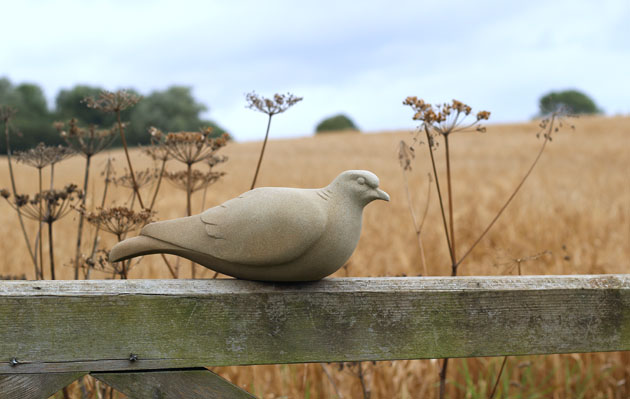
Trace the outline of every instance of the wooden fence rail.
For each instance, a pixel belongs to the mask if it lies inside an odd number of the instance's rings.
[[[216,398],[252,397],[204,368],[209,366],[515,355],[630,350],[630,275],[586,275],[576,276],[380,278],[326,279],[315,283],[276,284],[231,280],[162,280],[16,281],[0,282],[0,398],[44,398],[87,372],[134,398]]]

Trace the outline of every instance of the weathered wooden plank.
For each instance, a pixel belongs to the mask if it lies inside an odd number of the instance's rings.
[[[155,398],[166,399],[251,399],[255,397],[207,369],[200,368],[198,369],[131,372],[127,371],[103,373],[91,373],[92,376],[121,392],[127,395],[132,399]]]
[[[168,368],[246,364],[486,356],[630,350],[630,275],[603,275],[599,276],[568,276],[327,279],[316,283],[276,284],[231,280],[158,280],[0,282],[0,362],[0,373],[33,373],[45,371],[163,369]],[[7,361],[15,357],[21,363],[12,368]],[[130,353],[137,354],[137,360],[129,361]]]
[[[86,372],[75,372],[71,373],[58,373],[36,374],[0,374],[0,398],[38,399],[46,399],[58,391],[82,376]]]

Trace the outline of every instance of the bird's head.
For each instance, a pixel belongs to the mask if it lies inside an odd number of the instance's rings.
[[[390,197],[387,193],[379,188],[379,179],[374,173],[363,170],[348,170],[337,176],[331,185],[345,194],[358,201],[364,206],[374,200],[382,200],[389,201]]]

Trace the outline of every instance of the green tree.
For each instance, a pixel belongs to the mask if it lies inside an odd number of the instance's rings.
[[[60,91],[56,98],[55,119],[62,121],[66,121],[72,118],[76,118],[81,126],[95,125],[104,128],[110,127],[114,125],[116,121],[115,115],[109,113],[105,113],[96,109],[88,108],[84,102],[84,98],[91,97],[96,98],[103,89],[97,86],[77,85],[70,89]],[[133,113],[133,108],[121,112],[121,116],[123,120],[128,121]],[[140,94],[132,89],[125,90],[133,94],[138,95]]]
[[[540,98],[539,103],[540,114],[543,115],[563,109],[566,109],[568,112],[578,114],[594,114],[602,112],[591,98],[582,92],[575,90],[564,90],[566,91],[551,92]]]
[[[333,131],[350,130],[357,131],[359,130],[355,124],[350,118],[343,114],[339,114],[334,116],[327,118],[320,122],[316,127],[316,133],[324,133]]]
[[[115,123],[115,116],[87,107],[83,101],[87,97],[96,97],[103,89],[97,86],[77,85],[69,89],[62,90],[56,95],[54,113],[49,110],[42,90],[38,85],[25,83],[15,86],[7,78],[0,78],[0,104],[16,108],[18,112],[12,123],[12,133],[11,147],[16,150],[31,148],[41,142],[51,145],[64,143],[53,126],[53,121],[67,121],[72,118],[76,118],[80,126],[96,125],[102,128],[112,127]],[[221,136],[225,131],[213,121],[202,119],[200,114],[208,108],[193,97],[191,87],[173,86],[165,90],[153,92],[141,100],[139,104],[124,111],[121,116],[124,122],[130,122],[126,129],[129,145],[146,144],[151,140],[147,128],[154,126],[165,132],[186,131],[195,131],[208,126],[213,127],[213,136]],[[4,137],[0,142],[0,153],[6,152]],[[117,140],[114,145],[120,144]],[[130,89],[132,93],[139,94]]]
[[[16,86],[11,83],[9,79],[5,78],[0,78],[0,104],[11,106],[17,110],[17,114],[11,123],[12,131],[12,137],[11,144],[12,150],[21,150],[36,146],[39,142],[43,142],[49,145],[60,144],[62,141],[58,136],[53,126],[53,117],[48,108],[43,91],[38,85],[29,83],[23,83]],[[0,153],[6,153],[6,147],[4,137],[0,142]]]
[[[97,97],[99,93],[103,90],[101,87],[82,85],[77,85],[72,88],[61,90],[58,94],[55,102],[56,108],[55,110],[57,119],[65,121],[75,117],[81,125],[96,125],[103,128],[112,125],[115,121],[113,116],[95,109],[88,108],[82,101],[87,97]]]
[[[197,131],[201,128],[209,126],[214,127],[213,135],[219,136],[225,131],[212,121],[201,119],[200,114],[207,110],[206,106],[198,101],[193,97],[191,88],[182,86],[172,86],[162,91],[155,91],[144,98],[131,110],[130,123],[128,130],[128,140],[130,144],[139,144],[149,142],[148,131],[149,127],[154,126],[165,132],[190,131]]]

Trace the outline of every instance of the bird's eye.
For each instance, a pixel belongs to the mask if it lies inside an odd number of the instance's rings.
[[[361,177],[360,176],[357,180],[358,184],[363,185],[366,183],[365,178]]]

